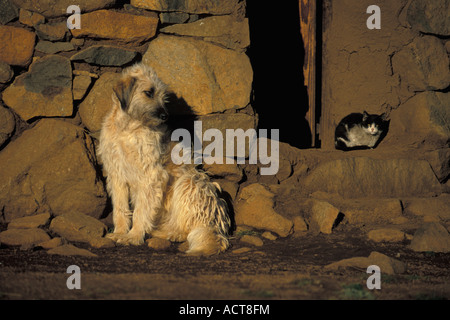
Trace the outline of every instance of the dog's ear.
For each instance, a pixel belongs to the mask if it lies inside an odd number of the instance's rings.
[[[117,84],[113,89],[113,90],[117,97],[121,105],[121,108],[125,111],[127,111],[132,95],[133,97],[134,87],[136,82],[136,78],[132,77],[128,77],[128,78],[120,80]]]

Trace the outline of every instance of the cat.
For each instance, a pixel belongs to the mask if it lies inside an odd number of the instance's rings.
[[[375,148],[387,132],[387,128],[388,122],[386,113],[379,115],[369,114],[365,111],[362,113],[351,113],[342,119],[336,128],[335,133],[335,145],[336,149],[348,151],[346,150],[358,149]]]

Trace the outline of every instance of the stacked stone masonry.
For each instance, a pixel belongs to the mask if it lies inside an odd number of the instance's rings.
[[[131,0],[129,4],[113,0],[79,1],[81,29],[69,29],[67,9],[73,1],[25,0],[0,0],[0,223],[9,229],[0,233],[0,243],[8,245],[41,246],[47,249],[62,247],[82,255],[66,242],[87,242],[93,247],[107,247],[115,245],[104,237],[112,221],[102,170],[95,149],[102,121],[110,109],[112,89],[123,68],[141,60],[155,69],[172,93],[171,114],[180,118],[202,120],[203,129],[258,129],[258,111],[252,107],[253,69],[246,51],[251,44],[245,0],[215,1]],[[260,164],[203,165],[229,197],[238,227],[270,232],[258,244],[282,237],[303,235],[308,232],[330,234],[340,220],[356,225],[390,224],[394,228],[373,233],[369,239],[402,241],[413,237],[402,231],[402,225],[415,223],[421,236],[428,233],[422,223],[435,223],[442,243],[448,243],[448,229],[450,221],[450,83],[449,60],[450,49],[448,12],[450,1],[378,0],[383,10],[383,32],[368,35],[358,11],[364,12],[370,1],[349,0],[339,6],[330,0],[333,18],[324,28],[324,51],[325,71],[332,70],[324,81],[332,129],[343,116],[351,112],[390,112],[390,132],[378,149],[350,153],[328,150],[300,150],[280,141],[278,173],[270,176],[260,175]],[[425,250],[417,237],[413,247]],[[438,250],[450,251],[449,246]]]

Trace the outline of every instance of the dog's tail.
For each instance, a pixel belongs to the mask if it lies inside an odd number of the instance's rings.
[[[173,199],[172,211],[176,220],[178,225],[186,231],[189,244],[188,254],[202,254],[209,255],[219,253],[226,250],[228,247],[227,235],[231,224],[228,212],[226,201],[219,196],[220,188],[216,183],[212,183],[209,178],[205,173],[198,171],[194,168],[184,168],[182,174],[174,185],[173,192]]]
[[[214,228],[210,227],[201,226],[194,229],[188,234],[187,240],[189,244],[189,248],[185,253],[192,255],[212,255],[217,254],[224,251],[228,248],[229,244],[227,238],[223,235],[215,231]]]

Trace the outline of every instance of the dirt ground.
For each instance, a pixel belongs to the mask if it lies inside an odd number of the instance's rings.
[[[35,248],[31,250],[9,247],[0,247],[0,299],[189,299],[277,300],[304,299],[446,299],[450,298],[450,277],[448,273],[450,264],[450,254],[426,253],[417,253],[407,248],[406,244],[378,244],[366,240],[364,231],[349,225],[339,225],[330,236],[321,234],[282,238],[273,241],[264,239],[263,247],[252,247],[251,251],[243,253],[232,252],[244,245],[236,239],[231,240],[232,248],[223,254],[210,257],[198,257],[188,256],[178,251],[176,243],[164,251],[156,251],[144,245],[137,247],[117,247],[105,249],[94,249],[80,243],[75,245],[89,249],[99,257],[60,256],[47,254],[45,250]],[[369,275],[366,270],[353,268],[333,271],[323,269],[325,265],[346,258],[361,256],[367,257],[373,251],[377,251],[408,264],[406,273],[394,276],[381,274],[381,289],[369,290],[365,284]],[[71,275],[65,272],[70,265],[79,265],[81,273],[81,289],[68,290],[66,282]]]

